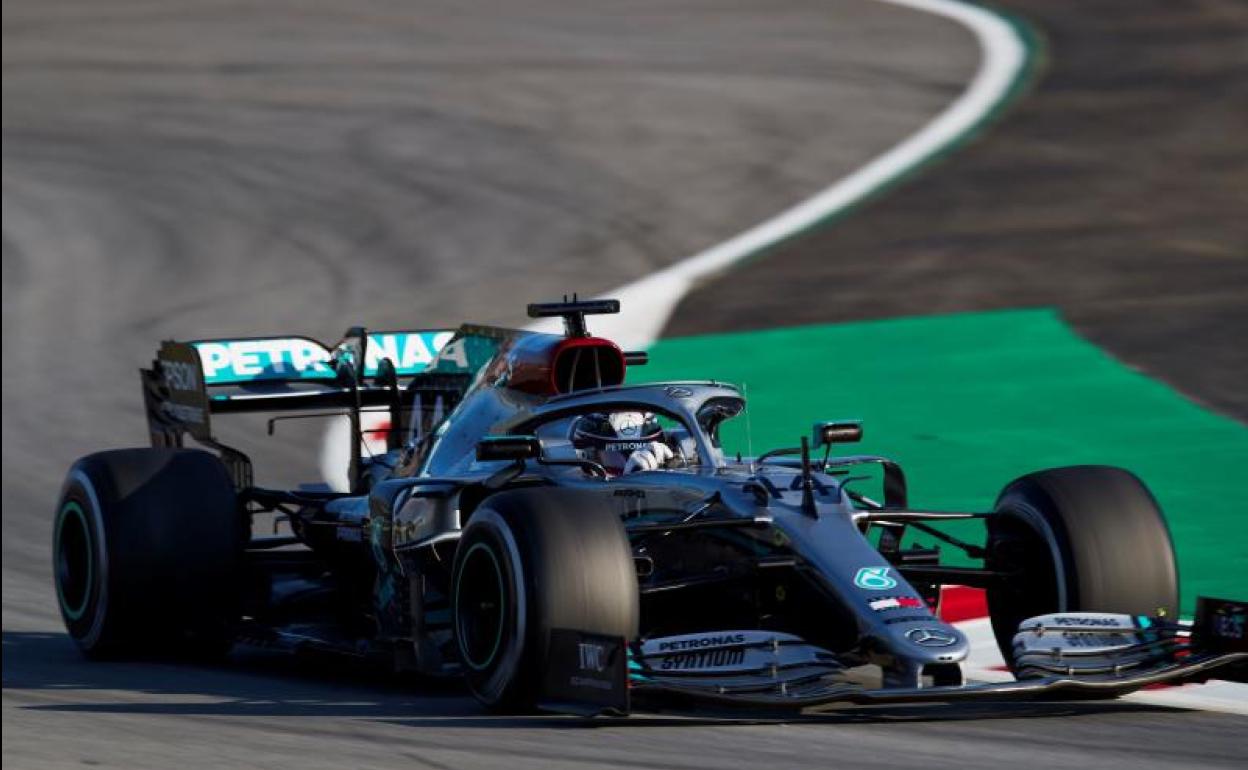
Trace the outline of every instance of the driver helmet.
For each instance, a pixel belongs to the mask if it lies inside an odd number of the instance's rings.
[[[578,419],[573,427],[572,438],[574,447],[585,451],[587,458],[599,463],[609,472],[617,475],[622,472],[630,456],[634,451],[648,449],[652,442],[663,442],[663,434],[660,424],[652,413],[630,411],[631,412],[597,413],[585,415]]]

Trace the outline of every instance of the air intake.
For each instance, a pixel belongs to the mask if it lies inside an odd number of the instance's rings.
[[[626,367],[624,354],[616,345],[607,340],[591,337],[573,337],[562,340],[554,350],[551,369],[551,385],[553,392],[562,394],[585,390],[617,386],[623,383]]]

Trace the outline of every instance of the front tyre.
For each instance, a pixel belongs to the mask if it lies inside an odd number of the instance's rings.
[[[1157,503],[1143,483],[1127,470],[1106,466],[1074,466],[1041,471],[1024,476],[1007,485],[997,500],[996,513],[988,519],[988,569],[1012,574],[1011,578],[986,592],[994,634],[1004,659],[1013,662],[1012,640],[1022,620],[1051,612],[1077,611],[1176,616],[1179,600],[1177,567],[1170,533]]]
[[[458,545],[452,577],[454,630],[467,684],[474,697],[491,710],[522,710],[534,707],[539,695],[553,628],[571,629],[631,640],[636,637],[639,619],[639,594],[629,541],[618,516],[594,496],[571,490],[544,488],[502,492],[487,499],[473,514]]]
[[[69,635],[87,656],[129,655],[150,652],[199,655],[227,650],[237,612],[239,562],[247,534],[246,522],[237,509],[232,482],[218,458],[204,451],[144,448],[101,452],[79,459],[68,472],[55,515],[53,530],[53,571],[59,609]]]

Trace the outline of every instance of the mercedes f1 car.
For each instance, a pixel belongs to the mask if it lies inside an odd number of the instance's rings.
[[[586,315],[619,311],[617,301],[529,305],[530,316],[564,318],[564,335],[486,327],[378,333],[354,327],[335,347],[301,337],[166,342],[141,376],[152,447],[88,454],[71,467],[55,513],[54,583],[67,631],[87,656],[220,652],[239,642],[362,657],[432,677],[462,677],[474,696],[490,708],[623,714],[646,699],[778,707],[980,699],[1111,697],[1155,683],[1245,677],[1246,603],[1202,598],[1195,623],[1179,622],[1176,563],[1166,523],[1146,486],[1128,471],[1099,465],[1037,471],[1008,483],[990,511],[933,511],[910,507],[902,468],[885,457],[830,451],[863,435],[859,421],[821,422],[792,445],[745,458],[724,452],[720,430],[747,408],[739,389],[716,381],[625,384],[625,374],[648,359],[586,332]],[[223,414],[295,411],[348,417],[355,437],[346,492],[314,484],[291,490],[257,487],[248,455],[217,440],[211,423]],[[990,684],[964,681],[968,638],[938,617],[942,585],[985,588],[996,641],[1016,681]],[[387,414],[386,450],[373,456],[361,449],[361,414]],[[949,532],[949,521],[979,520],[986,535],[977,543]],[[289,523],[289,532],[264,534],[263,516]],[[944,548],[917,545],[915,532]]]

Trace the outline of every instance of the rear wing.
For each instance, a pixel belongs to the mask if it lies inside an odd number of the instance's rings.
[[[212,432],[212,416],[224,413],[330,410],[325,415],[341,414],[351,417],[352,432],[359,446],[361,410],[389,411],[391,427],[386,444],[391,449],[399,447],[406,432],[431,429],[404,399],[410,393],[414,403],[438,404],[437,413],[448,412],[468,385],[473,373],[491,357],[494,346],[480,344],[481,331],[497,332],[489,337],[503,338],[509,331],[472,328],[370,332],[354,326],[332,347],[308,337],[270,337],[163,342],[150,369],[140,369],[148,424],[152,446],[181,447],[186,435],[220,452],[238,487],[251,486],[251,463],[243,453],[218,443]],[[352,457],[351,479],[358,479],[359,457]]]
[[[349,330],[343,341],[333,348],[308,337],[277,337],[224,340],[200,340],[189,343],[198,353],[206,386],[217,386],[271,382],[332,381],[339,378],[338,364],[360,355],[357,349],[362,348],[363,367],[357,369],[361,379],[378,377],[384,361],[389,361],[398,376],[410,376],[424,371],[438,353],[454,335],[454,330],[431,330],[367,332],[358,327]]]

